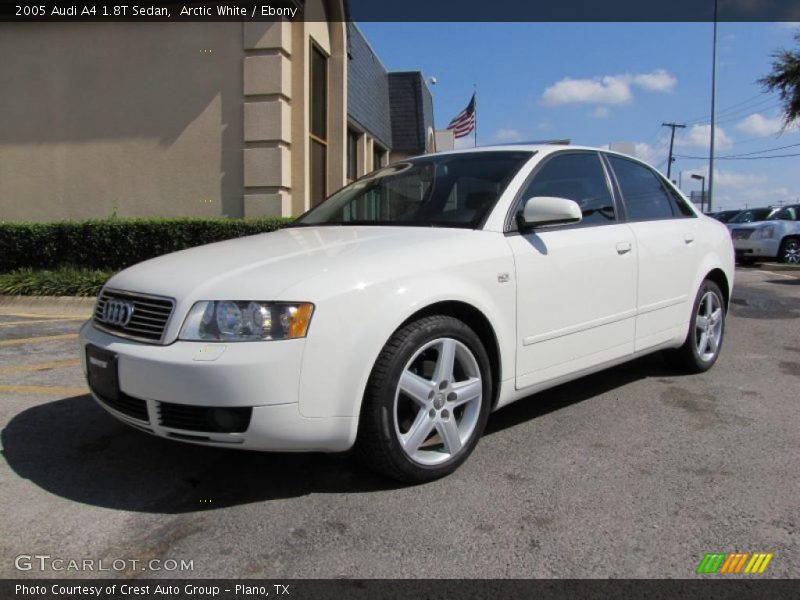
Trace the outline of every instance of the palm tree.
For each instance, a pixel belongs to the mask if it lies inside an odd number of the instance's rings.
[[[800,46],[795,50],[789,50],[783,49],[773,54],[772,72],[758,81],[768,92],[778,92],[783,107],[785,127],[800,119]],[[800,31],[793,36],[800,45]]]

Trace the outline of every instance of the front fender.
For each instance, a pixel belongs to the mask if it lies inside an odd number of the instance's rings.
[[[371,368],[385,344],[401,324],[422,309],[443,301],[458,301],[472,306],[484,314],[494,330],[498,342],[502,373],[513,375],[513,347],[515,336],[515,285],[513,278],[503,284],[497,280],[499,272],[513,274],[513,264],[509,256],[502,260],[488,260],[442,271],[438,270],[408,277],[358,284],[352,289],[320,301],[310,328],[303,359],[299,396],[301,414],[306,417],[358,416]]]

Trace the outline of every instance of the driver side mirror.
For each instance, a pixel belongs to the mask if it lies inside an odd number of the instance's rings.
[[[522,213],[517,215],[518,226],[521,232],[540,227],[579,223],[582,219],[582,210],[575,201],[563,198],[555,197],[540,196],[530,198],[525,202]]]

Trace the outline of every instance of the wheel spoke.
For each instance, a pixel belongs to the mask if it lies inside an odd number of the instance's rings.
[[[423,408],[427,408],[429,403],[429,396],[434,387],[433,383],[406,369],[401,376],[399,384],[400,389],[408,396],[419,406]]]
[[[408,432],[401,436],[401,442],[405,450],[408,454],[412,454],[416,452],[429,435],[432,430],[434,425],[433,421],[425,410],[420,410],[415,419]]]
[[[462,445],[457,424],[455,418],[451,416],[451,418],[437,423],[436,428],[443,440],[445,448],[450,455],[453,455],[460,450]]]
[[[712,315],[713,311],[713,294],[708,293],[705,298],[705,316],[708,317]]]
[[[703,332],[703,333],[697,345],[698,353],[702,355],[706,353],[708,344],[709,336],[708,332]]]
[[[717,324],[721,319],[722,315],[722,308],[718,308],[712,313],[711,317],[711,321],[713,324]]]
[[[710,352],[715,353],[716,353],[718,346],[718,342],[716,337],[713,333],[709,333],[708,336],[708,344]]]
[[[444,381],[451,381],[453,375],[456,347],[456,341],[452,339],[448,338],[443,340],[440,345],[438,358],[434,370],[433,381],[437,383]]]
[[[709,319],[704,316],[698,316],[696,319],[696,327],[700,330],[704,332],[709,329]]]
[[[459,382],[453,385],[451,394],[448,398],[448,404],[452,409],[479,398],[482,393],[482,383],[480,378],[473,377],[463,382]]]

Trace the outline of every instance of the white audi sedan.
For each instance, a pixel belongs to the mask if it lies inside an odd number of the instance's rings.
[[[345,187],[282,230],[203,246],[145,261],[114,276],[101,291],[93,318],[81,330],[84,365],[90,389],[101,406],[124,423],[157,436],[204,445],[270,451],[355,451],[371,468],[408,483],[427,481],[453,472],[473,451],[492,411],[517,400],[536,401],[535,392],[648,353],[665,351],[671,363],[693,373],[708,370],[719,357],[734,274],[734,253],[726,226],[699,213],[662,174],[638,160],[607,151],[573,146],[517,145],[443,153],[406,160],[382,168]]]

